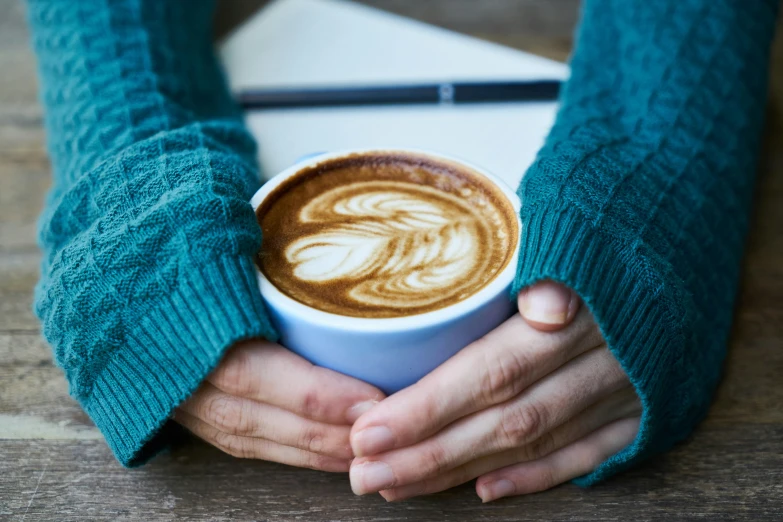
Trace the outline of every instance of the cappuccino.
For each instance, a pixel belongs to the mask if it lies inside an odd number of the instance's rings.
[[[491,282],[515,257],[519,232],[515,211],[508,199],[496,185],[468,167],[442,159],[410,153],[387,153],[375,152],[346,156],[321,162],[299,172],[274,189],[258,208],[256,214],[263,233],[263,246],[257,257],[258,267],[271,283],[290,298],[316,309],[344,316],[371,318],[388,318],[415,315],[444,308],[470,297]]]

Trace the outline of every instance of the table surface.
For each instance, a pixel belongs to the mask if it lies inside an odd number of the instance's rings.
[[[444,493],[399,504],[388,504],[377,496],[359,498],[352,495],[346,477],[228,457],[195,440],[186,440],[142,469],[124,470],[114,459],[100,435],[67,392],[67,384],[40,335],[38,323],[31,311],[32,289],[38,277],[39,252],[35,243],[35,224],[50,178],[40,107],[37,102],[34,58],[28,48],[23,8],[19,0],[0,0],[0,289],[0,520],[389,520],[771,520],[783,519],[783,147],[783,37],[776,41],[769,115],[754,217],[725,376],[709,416],[688,441],[662,456],[587,491],[568,484],[540,494],[482,505],[469,484]],[[578,10],[576,0],[367,0],[369,4],[460,31],[559,59],[566,59]],[[217,34],[223,33],[263,2],[235,0],[216,17]]]

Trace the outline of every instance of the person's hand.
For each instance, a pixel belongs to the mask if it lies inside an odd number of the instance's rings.
[[[473,343],[416,384],[384,400],[360,417],[352,429],[351,442],[355,455],[350,474],[352,488],[357,495],[380,491],[385,500],[396,500],[442,491],[480,476],[475,489],[483,501],[544,490],[594,470],[605,459],[632,443],[637,433],[641,408],[637,395],[615,357],[609,351],[588,309],[577,311],[580,303],[570,290],[548,281],[520,294],[520,310],[540,329],[563,329],[546,333],[532,327],[519,313],[479,341]]]
[[[194,394],[175,412],[175,420],[203,440],[234,456],[267,460],[285,464],[333,472],[347,472],[353,455],[349,442],[350,425],[363,413],[384,397],[381,391],[366,383],[314,365],[278,345],[260,340],[242,342],[230,350],[217,368]]]

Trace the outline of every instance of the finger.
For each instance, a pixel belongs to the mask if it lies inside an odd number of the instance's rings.
[[[518,303],[520,313],[529,325],[541,331],[555,331],[563,328],[572,322],[581,304],[581,299],[574,291],[562,284],[549,280],[544,280],[524,289],[519,294]]]
[[[541,333],[526,324],[520,316],[516,315],[478,341],[467,347],[414,385],[381,402],[358,420],[352,429],[351,442],[355,455],[362,456],[378,454],[394,448],[410,446],[464,416],[503,402],[515,396],[528,386],[590,348],[601,344],[601,335],[588,313],[579,316],[573,327],[557,333]]]
[[[641,405],[635,391],[629,387],[613,394],[605,399],[585,410],[573,419],[529,444],[524,446],[479,458],[435,477],[413,484],[379,492],[388,501],[398,501],[417,496],[431,494],[446,490],[474,479],[479,476],[515,463],[532,461],[542,458],[604,426],[620,419],[638,416],[641,412]]]
[[[347,472],[350,465],[350,460],[335,458],[276,443],[265,439],[233,435],[223,432],[212,426],[180,410],[176,415],[175,420],[184,427],[198,437],[228,454],[240,458],[265,460],[293,466],[331,472]]]
[[[218,367],[206,380],[229,395],[240,396],[276,406],[310,419],[331,424],[351,424],[365,411],[384,397],[382,392],[369,384],[324,368],[315,366],[304,359],[280,346],[266,341],[254,340],[239,345],[230,351]]]
[[[616,359],[604,348],[598,348],[580,356],[540,381],[511,401],[482,411],[458,421],[431,437],[417,444],[378,455],[356,459],[351,466],[351,485],[358,495],[414,483],[440,475],[452,469],[481,457],[506,450],[525,448],[533,442],[607,396],[630,385]]]
[[[288,411],[264,403],[229,395],[206,383],[195,394],[178,408],[226,434],[244,437],[261,438],[287,446],[293,447],[320,454],[342,459],[353,459],[353,454],[349,444],[350,427],[326,424],[306,419]]]
[[[513,465],[483,476],[477,481],[476,491],[485,503],[502,497],[532,493],[545,490],[593,471],[605,460],[623,449],[633,442],[638,432],[640,418],[617,421],[562,449],[542,459],[527,463]]]
[[[476,415],[476,422],[491,422],[494,429],[486,432],[485,445],[498,450],[518,448],[533,441],[576,416],[582,411],[617,392],[630,387],[630,383],[619,362],[606,347],[602,346],[591,350],[572,360],[536,383],[512,400]]]

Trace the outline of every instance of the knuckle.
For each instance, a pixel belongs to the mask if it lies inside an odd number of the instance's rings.
[[[428,475],[439,475],[450,468],[448,454],[442,444],[433,441],[424,446],[421,461],[422,469],[426,471]]]
[[[511,405],[503,409],[500,424],[499,436],[501,446],[508,448],[516,448],[536,438],[544,424],[544,420],[542,410],[537,406],[530,404],[524,405]]]
[[[525,460],[530,461],[537,460],[546,456],[553,452],[555,448],[555,440],[553,434],[549,433],[545,433],[534,441],[527,445],[527,450],[525,454]]]
[[[484,350],[484,373],[480,383],[478,400],[483,404],[496,404],[509,399],[521,391],[525,378],[531,371],[531,365],[529,359],[515,350],[506,350],[492,354],[489,350]]]
[[[538,492],[547,490],[552,488],[558,484],[555,475],[554,471],[551,467],[547,466],[539,471],[538,475],[533,485],[533,492]]]
[[[324,456],[313,453],[307,453],[304,459],[304,467],[316,470],[327,470],[327,465],[328,459]]]
[[[248,452],[246,447],[240,438],[225,432],[217,432],[215,435],[215,445],[224,452],[236,458],[248,458]]]
[[[311,419],[320,419],[324,417],[325,411],[325,406],[321,395],[318,390],[314,388],[311,388],[306,391],[301,400],[300,408],[303,415],[304,416]]]
[[[313,453],[319,453],[323,450],[324,442],[324,437],[321,429],[316,427],[309,427],[304,429],[301,436],[299,447]]]
[[[421,386],[417,383],[412,386],[416,391],[417,395],[421,398],[415,407],[419,414],[421,419],[438,419],[443,415],[444,407],[443,394],[439,393],[431,393],[423,386]],[[445,385],[440,388],[443,389],[448,389]]]
[[[230,434],[236,434],[242,431],[244,422],[241,401],[234,397],[226,395],[220,395],[207,401],[205,416],[210,419],[215,427]]]
[[[219,388],[228,392],[239,395],[246,395],[252,391],[251,381],[249,377],[252,375],[252,358],[251,354],[247,349],[241,348],[237,348],[232,351],[214,373],[211,380]]]

